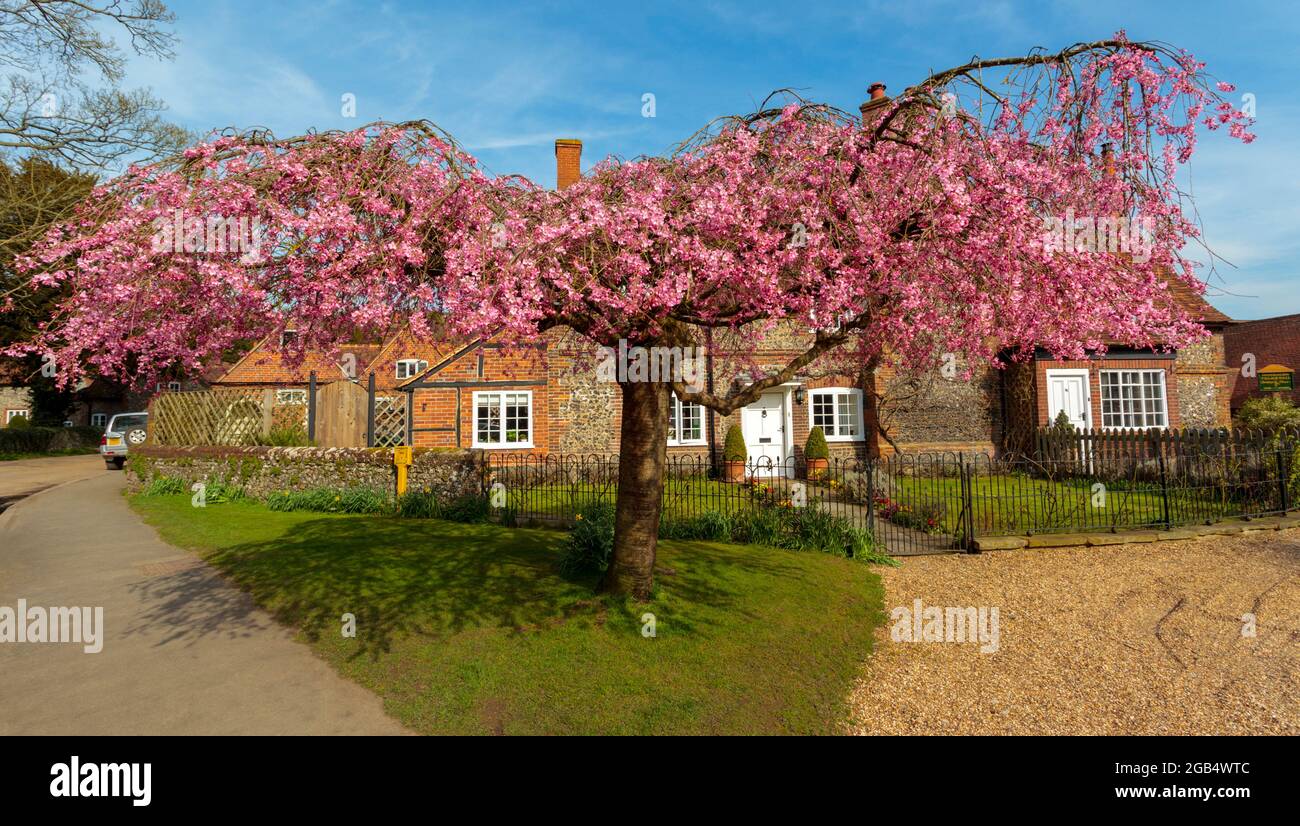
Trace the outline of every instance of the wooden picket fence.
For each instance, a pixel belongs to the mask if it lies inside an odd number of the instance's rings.
[[[1270,431],[1251,429],[1071,429],[1048,427],[1035,431],[1028,458],[1058,472],[1074,470],[1081,473],[1129,473],[1137,466],[1146,465],[1173,467],[1211,459],[1218,461],[1252,460],[1283,447],[1300,444],[1300,431],[1289,429]]]

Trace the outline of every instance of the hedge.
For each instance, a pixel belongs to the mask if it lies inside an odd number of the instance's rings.
[[[102,434],[100,430],[88,427],[58,428],[33,426],[22,428],[0,428],[0,453],[43,453],[80,447],[97,447]]]

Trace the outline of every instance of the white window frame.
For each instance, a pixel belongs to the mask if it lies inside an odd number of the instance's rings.
[[[865,428],[865,421],[862,390],[856,388],[836,387],[807,388],[808,421],[809,431],[812,427],[819,426],[814,417],[817,395],[830,395],[833,401],[835,424],[833,433],[822,427],[827,442],[862,442],[866,441]],[[849,397],[856,413],[857,427],[857,435],[841,435],[840,430],[846,426],[841,417],[841,405],[839,400],[843,397]]]
[[[1098,395],[1101,407],[1101,424],[1103,430],[1148,429],[1169,429],[1169,401],[1166,370],[1162,368],[1124,368],[1103,368],[1098,371]],[[1144,374],[1153,373],[1159,376],[1161,424],[1145,424],[1145,418],[1150,414],[1145,409],[1141,411],[1144,421],[1142,425],[1124,424],[1115,425],[1107,423],[1108,416],[1119,415],[1122,423],[1125,416],[1138,415],[1126,412],[1122,408],[1125,400],[1122,393],[1118,400],[1121,406],[1119,413],[1108,413],[1107,404],[1105,375],[1115,373],[1133,373]],[[1136,384],[1124,383],[1122,375],[1119,387],[1147,387],[1140,377]],[[1144,396],[1140,399],[1129,399],[1128,401],[1146,402],[1151,400]]]
[[[473,406],[472,421],[473,447],[483,449],[521,449],[534,447],[534,440],[536,424],[535,408],[533,402],[533,392],[529,390],[520,390],[505,389],[489,391],[473,391],[471,402]],[[500,426],[501,442],[484,442],[480,440],[479,419],[479,407],[481,398],[495,396],[500,397],[498,403],[502,409],[505,405],[505,398],[509,395],[523,395],[527,401],[529,438],[525,441],[505,442],[504,409],[501,413],[502,420]]]
[[[674,394],[670,394],[669,428],[667,445],[672,446],[703,446],[707,444],[706,433],[706,410],[703,405],[691,402],[683,402]],[[680,435],[682,418],[681,411],[685,406],[699,407],[699,437],[692,439],[681,439]]]
[[[5,413],[5,422],[6,426],[12,419],[19,417],[25,418],[30,422],[30,409],[7,409]]]
[[[106,428],[108,421],[108,414],[100,412],[90,413],[90,426],[97,427]]]
[[[176,391],[180,391],[182,388],[181,382],[177,381],[170,381],[167,385],[167,390],[175,392]]]
[[[395,364],[395,375],[398,380],[404,380],[416,377],[421,373],[428,369],[428,360],[407,358],[397,360]],[[405,375],[403,373],[403,365],[407,366],[407,371]],[[414,365],[414,369],[410,369],[410,365]]]
[[[307,405],[307,390],[299,388],[284,388],[276,390],[276,405]]]

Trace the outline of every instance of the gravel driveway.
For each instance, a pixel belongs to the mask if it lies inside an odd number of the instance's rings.
[[[907,558],[901,568],[883,571],[886,611],[922,600],[924,606],[999,608],[997,652],[981,655],[979,643],[891,641],[891,619],[882,624],[878,645],[852,698],[854,730],[864,734],[1300,734],[1300,529],[1148,544],[1048,549]],[[1243,614],[1255,615],[1255,637],[1243,636]]]

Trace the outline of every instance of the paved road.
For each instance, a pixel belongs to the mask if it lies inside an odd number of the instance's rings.
[[[105,627],[103,651],[90,655],[74,644],[0,642],[0,734],[401,734],[406,730],[384,713],[378,697],[340,676],[264,612],[195,557],[166,544],[131,512],[121,494],[123,475],[101,471],[97,476],[23,499],[0,516],[0,607],[16,608],[19,597],[30,606],[103,606]]]
[[[31,494],[56,485],[109,473],[102,458],[97,454],[27,459],[0,462],[0,500],[6,500]]]

